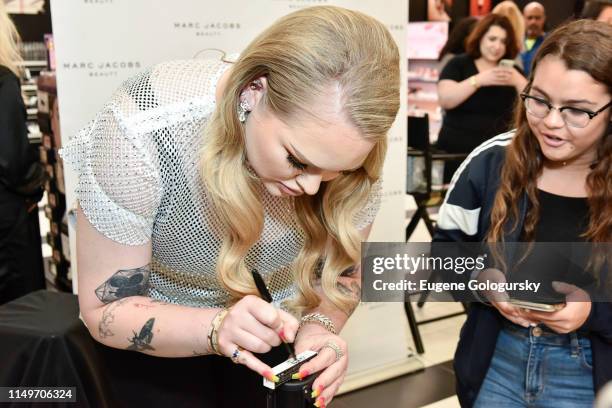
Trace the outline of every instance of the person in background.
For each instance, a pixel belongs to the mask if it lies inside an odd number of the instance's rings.
[[[523,14],[526,27],[526,32],[523,50],[521,54],[523,65],[523,69],[527,77],[530,73],[532,61],[536,53],[546,36],[544,29],[546,21],[546,15],[544,6],[537,2],[530,2],[523,8]]]
[[[517,106],[515,130],[495,137],[479,146],[460,167],[440,209],[432,250],[440,243],[478,242],[502,244],[527,243],[530,249],[520,260],[508,259],[506,263],[536,281],[544,270],[523,267],[539,261],[532,251],[540,242],[592,244],[603,249],[578,262],[558,255],[548,260],[556,271],[568,271],[561,282],[548,283],[560,298],[562,306],[546,313],[525,309],[508,302],[508,294],[482,291],[478,300],[475,295],[461,333],[454,360],[458,395],[462,407],[487,408],[491,407],[524,408],[528,407],[585,408],[593,406],[595,392],[612,379],[612,304],[608,301],[612,284],[609,268],[612,256],[608,250],[612,241],[612,72],[612,26],[589,20],[579,20],[558,28],[547,37],[535,57],[532,74]],[[489,268],[459,275],[453,272],[447,277],[464,281],[475,279],[484,283],[506,281],[506,275],[499,269]],[[585,291],[570,284],[585,275],[599,283],[595,301]]]
[[[450,10],[450,6],[448,0],[427,0],[427,15],[428,21],[446,21],[450,23],[451,19],[449,15]]]
[[[0,305],[33,291],[45,287],[44,274],[42,263],[40,232],[31,230],[30,215],[38,218],[37,203],[41,196],[44,172],[29,144],[26,122],[27,117],[20,86],[20,63],[22,59],[18,51],[19,35],[5,8],[4,2],[0,2]]]
[[[525,30],[525,21],[523,15],[517,5],[512,0],[505,0],[498,4],[493,8],[492,13],[498,14],[507,17],[513,27],[515,35],[517,47],[519,54],[524,50]],[[523,62],[520,54],[515,58],[516,65],[523,69]]]
[[[612,1],[608,0],[593,0],[586,3],[582,14],[582,18],[591,19],[608,23],[608,24],[612,24]]]
[[[467,39],[473,30],[478,20],[474,17],[469,16],[461,19],[452,30],[445,45],[442,49],[439,56],[439,66],[441,70],[451,58],[459,54],[465,53],[465,44]]]
[[[479,21],[467,40],[466,52],[451,59],[441,72],[438,84],[438,94],[440,105],[446,111],[438,139],[438,147],[450,153],[468,153],[482,142],[499,133],[508,130],[511,122],[513,107],[518,94],[524,87],[527,81],[517,66],[504,67],[499,65],[502,59],[513,60],[518,53],[512,25],[506,17],[495,14],[489,14]],[[449,161],[445,163],[444,181],[448,182],[460,163]]]

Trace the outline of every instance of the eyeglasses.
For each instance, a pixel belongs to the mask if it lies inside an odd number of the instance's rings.
[[[549,102],[541,98],[523,93],[520,96],[524,103],[526,109],[528,113],[540,119],[547,117],[551,110],[556,109],[559,111],[565,123],[569,126],[577,128],[585,128],[593,118],[611,106],[612,106],[612,100],[607,104],[595,112],[573,107],[555,107]]]

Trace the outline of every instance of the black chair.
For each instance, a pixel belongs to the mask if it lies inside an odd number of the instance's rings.
[[[422,158],[423,165],[421,176],[415,175],[407,175],[419,181],[412,186],[407,186],[407,193],[413,196],[417,206],[417,210],[413,215],[406,229],[405,236],[405,240],[408,241],[416,228],[420,220],[423,220],[428,230],[429,234],[433,237],[435,226],[428,213],[427,209],[441,205],[444,199],[448,186],[442,184],[437,186],[433,186],[432,179],[433,162],[438,161],[451,161],[462,160],[466,158],[467,154],[447,153],[436,148],[435,145],[430,144],[429,131],[429,119],[427,114],[421,117],[413,116],[408,116],[408,149],[407,153],[409,162],[416,163],[418,158]]]
[[[407,175],[417,182],[407,185],[407,193],[413,196],[417,206],[417,210],[413,215],[406,229],[405,241],[408,241],[416,228],[420,220],[423,220],[429,233],[433,238],[435,226],[428,213],[428,208],[441,205],[449,186],[442,184],[434,185],[432,176],[435,161],[453,161],[466,159],[467,154],[448,153],[440,150],[430,143],[429,128],[429,118],[427,114],[423,116],[408,116],[408,148],[407,153],[409,162],[416,163],[418,159],[422,158],[422,166],[411,166],[415,169],[422,170],[420,174]],[[463,311],[417,322],[408,294],[404,304],[405,310],[417,353],[424,354],[424,347],[418,326],[453,317],[465,313],[465,305]],[[420,308],[425,304],[429,291],[424,291],[419,294],[417,305]],[[433,272],[427,281],[436,281],[438,277]]]

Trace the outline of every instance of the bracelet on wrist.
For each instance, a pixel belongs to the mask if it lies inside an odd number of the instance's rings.
[[[474,87],[476,89],[478,89],[480,86],[476,78],[476,75],[474,75],[470,77],[469,80],[470,85]]]
[[[219,349],[218,340],[218,331],[229,310],[225,309],[222,309],[215,315],[211,323],[208,333],[207,337],[209,350],[213,352],[218,355],[223,356]]]
[[[305,324],[317,324],[325,328],[326,330],[335,335],[337,334],[333,321],[328,317],[320,313],[312,313],[306,315],[301,318],[298,330],[302,328]]]

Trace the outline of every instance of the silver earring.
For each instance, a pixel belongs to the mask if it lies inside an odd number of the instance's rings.
[[[238,118],[241,123],[244,123],[246,120],[247,114],[250,112],[251,108],[247,101],[246,100],[242,100],[239,105],[238,108]]]

